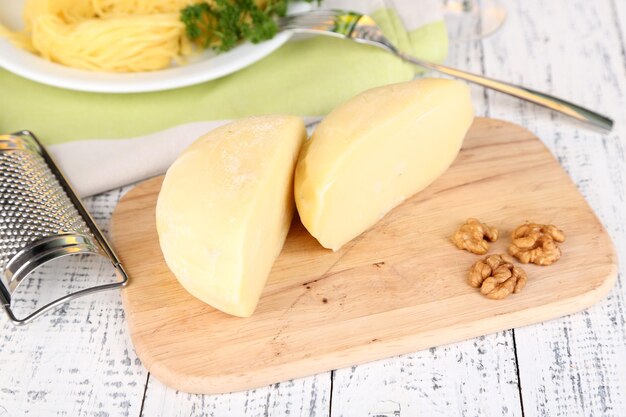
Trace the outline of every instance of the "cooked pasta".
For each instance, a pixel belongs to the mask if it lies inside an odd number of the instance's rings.
[[[32,32],[32,43],[35,50],[44,58],[69,66],[83,69],[122,72],[149,71],[166,67],[179,55],[184,27],[175,14],[156,14],[154,15],[131,16],[107,19],[89,19],[76,24],[68,25],[55,15],[43,15],[33,21]]]
[[[199,0],[27,0],[24,10],[24,23],[25,29],[23,33],[12,32],[0,26],[0,36],[4,36],[18,46],[33,51],[48,60],[72,67],[96,71],[125,72],[150,71],[168,67],[174,61],[180,61],[191,49],[185,35],[185,26],[179,19],[180,9]]]
[[[97,15],[103,17],[112,17],[121,15],[140,14],[167,13],[177,13],[186,6],[195,2],[187,0],[91,0]]]
[[[27,50],[31,52],[36,52],[33,48],[31,40],[25,33],[12,31],[0,23],[0,38],[6,38],[15,45],[19,47]]]
[[[24,25],[27,32],[31,30],[33,24],[39,17],[51,15],[59,17],[65,23],[70,24],[74,24],[83,20],[97,17],[92,1],[88,0],[26,0],[23,13]]]

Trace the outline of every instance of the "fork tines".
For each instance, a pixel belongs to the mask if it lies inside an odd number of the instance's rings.
[[[278,26],[282,29],[290,29],[297,28],[304,29],[308,28],[313,29],[318,29],[326,27],[329,29],[335,25],[336,19],[354,13],[340,10],[331,10],[317,9],[311,11],[293,14],[278,19]]]

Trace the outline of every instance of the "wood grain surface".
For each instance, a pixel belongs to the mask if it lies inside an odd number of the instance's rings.
[[[504,26],[493,36],[473,42],[451,43],[447,64],[500,79],[516,82],[563,97],[611,115],[618,122],[610,134],[591,131],[539,108],[481,88],[471,88],[476,114],[512,121],[527,128],[543,140],[587,200],[611,236],[621,261],[619,282],[606,298],[585,311],[534,325],[508,330],[464,341],[238,393],[215,395],[194,395],[170,389],[146,372],[139,362],[129,338],[119,293],[103,293],[76,301],[24,328],[15,328],[0,314],[0,416],[180,417],[239,416],[357,417],[474,416],[625,417],[626,403],[626,289],[623,278],[626,271],[626,58],[626,3],[618,0],[499,0],[509,12]],[[68,264],[49,269],[30,284],[17,301],[28,308],[61,282],[64,289],[111,278],[111,271],[95,265]],[[98,224],[107,231],[112,209],[128,187],[85,199]]]
[[[148,370],[161,381],[178,390],[196,393],[213,393],[238,391],[465,339],[560,316],[591,306],[611,289],[617,274],[615,254],[607,233],[564,171],[538,138],[519,126],[490,119],[477,119],[470,129],[460,153],[452,167],[432,185],[390,212],[375,226],[336,252],[322,248],[296,219],[274,266],[254,316],[245,319],[229,316],[206,305],[185,291],[168,269],[160,252],[153,211],[163,177],[141,183],[122,198],[112,217],[112,240],[131,279],[122,294],[131,335],[138,355]],[[499,228],[503,237],[493,246],[492,254],[505,250],[511,229],[526,221],[557,224],[567,235],[563,257],[551,267],[525,266],[531,280],[523,292],[501,301],[488,300],[465,283],[468,269],[479,257],[456,249],[448,240],[456,227],[468,217],[476,217]]]

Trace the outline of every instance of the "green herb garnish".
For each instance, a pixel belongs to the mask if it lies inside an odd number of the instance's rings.
[[[268,0],[265,7],[261,8],[252,0],[215,0],[211,4],[204,2],[190,5],[181,10],[180,19],[184,23],[187,37],[192,41],[204,48],[212,48],[220,52],[225,52],[235,47],[241,40],[248,40],[253,43],[258,43],[273,38],[278,31],[278,27],[274,19],[277,16],[285,16],[289,0]]]

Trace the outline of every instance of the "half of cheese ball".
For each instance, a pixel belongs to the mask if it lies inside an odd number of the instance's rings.
[[[307,135],[302,119],[291,116],[265,116],[242,119],[215,129],[196,141],[180,155],[167,172],[157,201],[156,218],[160,245],[167,265],[185,289],[195,297],[226,313],[243,317],[249,317],[254,311],[274,261],[282,249],[294,212],[293,187],[293,172],[300,148]]]
[[[295,198],[299,214],[304,226],[324,247],[336,250],[372,226],[390,210],[430,184],[448,168],[459,152],[465,135],[474,120],[469,88],[461,82],[444,79],[420,79],[413,81],[371,89],[346,102],[334,110],[321,122],[308,142],[303,147],[295,173]]]

